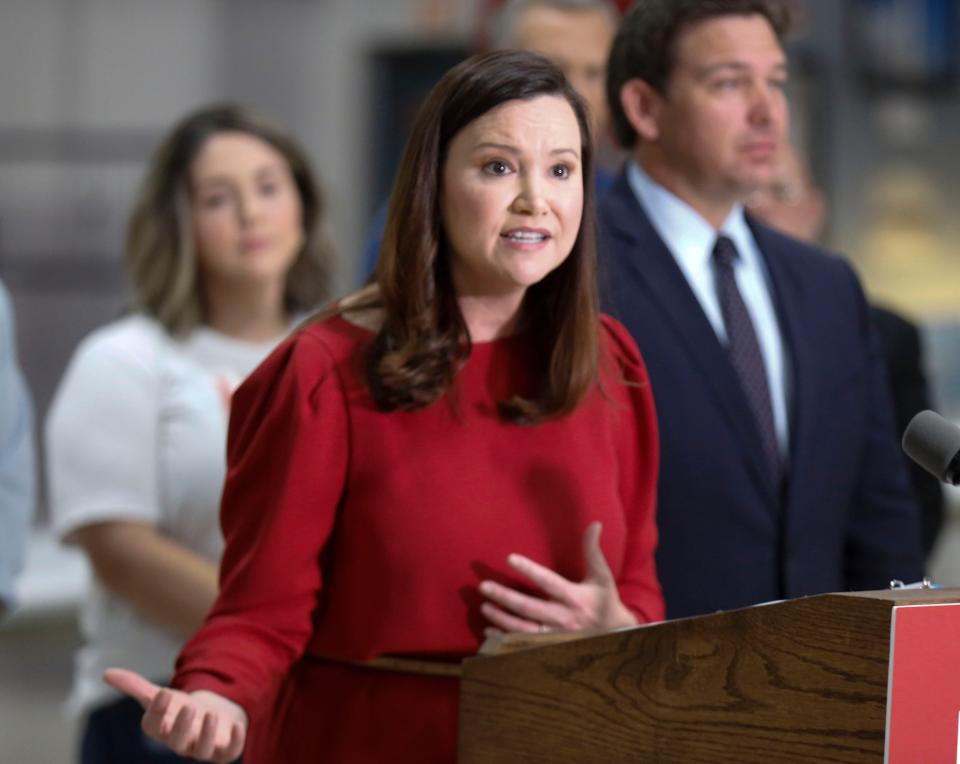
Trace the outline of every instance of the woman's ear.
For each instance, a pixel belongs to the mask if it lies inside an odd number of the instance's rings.
[[[625,116],[642,141],[656,141],[659,137],[659,120],[663,96],[645,81],[637,78],[626,81],[620,90],[620,101]]]

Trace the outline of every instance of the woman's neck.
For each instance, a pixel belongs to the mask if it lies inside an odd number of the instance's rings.
[[[484,342],[515,334],[520,323],[523,294],[507,297],[492,297],[468,295],[458,296],[458,304],[472,342]]]
[[[211,287],[206,290],[206,302],[207,324],[216,331],[233,338],[253,342],[272,340],[288,330],[290,318],[283,305],[283,283],[267,288],[237,288],[229,286]]]

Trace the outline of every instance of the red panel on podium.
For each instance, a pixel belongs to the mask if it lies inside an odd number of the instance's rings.
[[[960,604],[895,606],[891,623],[891,665],[889,674],[885,760],[888,764],[960,763],[960,726]]]

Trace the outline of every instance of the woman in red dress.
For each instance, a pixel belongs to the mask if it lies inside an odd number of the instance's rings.
[[[614,628],[663,618],[663,604],[654,568],[657,437],[651,391],[639,352],[620,324],[598,314],[593,237],[591,140],[584,105],[557,69],[538,55],[513,51],[472,58],[450,71],[432,91],[419,115],[398,175],[375,283],[313,321],[283,345],[244,383],[234,398],[221,517],[226,540],[219,598],[202,628],[183,649],[171,688],[161,688],[128,671],[110,670],[106,679],[144,704],[144,729],[179,753],[217,762],[229,762],[243,752],[247,764],[286,762],[451,762],[456,758],[457,679],[374,668],[368,662],[384,656],[451,663],[470,655],[491,632]]]

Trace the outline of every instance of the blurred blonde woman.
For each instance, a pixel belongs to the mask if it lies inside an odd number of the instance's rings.
[[[322,199],[303,150],[282,130],[239,108],[224,106],[196,112],[178,124],[154,156],[130,222],[126,255],[136,311],[92,333],[79,346],[58,389],[46,426],[50,504],[56,530],[66,543],[79,545],[89,557],[95,579],[80,612],[85,643],[77,657],[72,706],[87,717],[79,756],[82,762],[166,762],[183,760],[153,743],[140,732],[140,707],[123,699],[100,680],[104,668],[119,663],[136,666],[145,675],[168,681],[175,657],[183,642],[202,622],[217,594],[217,571],[223,543],[217,522],[231,392],[326,293],[329,249],[324,231]]]

